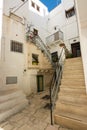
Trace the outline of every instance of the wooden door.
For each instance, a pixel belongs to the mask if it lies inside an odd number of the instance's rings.
[[[80,43],[79,42],[77,43],[71,44],[72,51],[73,57],[80,57],[81,55],[80,47]]]
[[[43,79],[44,81],[43,75],[38,75],[37,78],[37,91],[40,92],[44,90],[44,83]]]

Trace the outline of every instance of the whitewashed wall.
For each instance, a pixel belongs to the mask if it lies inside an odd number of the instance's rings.
[[[19,87],[21,87],[21,81],[25,67],[26,62],[25,62],[27,50],[24,49],[26,49],[25,46],[24,30],[24,26],[20,23],[19,22],[9,18],[10,17],[4,16],[3,17],[3,25],[2,40],[2,64],[1,64],[2,66],[0,68],[0,72],[1,70],[3,74],[2,78],[3,82],[3,87],[8,86],[7,84],[6,86],[6,77],[15,77],[15,75],[18,79],[18,81],[16,85]],[[11,40],[14,40],[22,43],[23,45],[23,53],[12,52],[11,49],[11,45],[10,47]]]
[[[29,0],[29,10],[30,10],[35,13],[43,17],[47,15],[48,15],[48,10],[46,6],[40,1],[38,0]],[[36,6],[37,4],[40,8],[40,11],[38,11],[36,10]],[[31,4],[32,1],[35,3],[35,8],[32,7]]]
[[[40,36],[45,43],[45,38],[47,35],[47,22],[46,18],[47,20],[46,16],[48,15],[48,11],[47,7],[38,0],[30,0],[24,4],[21,8],[16,11],[15,10],[22,4],[24,3],[20,0],[19,1],[17,0],[12,1],[10,0],[4,0],[4,13],[9,16],[10,11],[15,14],[23,18],[23,21],[22,22],[27,24],[30,25],[32,24],[33,26],[31,27],[37,29]],[[35,2],[40,8],[40,12],[35,9],[31,6],[31,1]]]
[[[78,21],[79,29],[81,44],[80,42],[81,46],[81,50],[83,63],[84,71],[85,80],[86,88],[86,93],[87,91],[87,5],[86,7],[87,3],[87,0],[81,1],[83,0],[76,0],[77,13]]]
[[[67,10],[71,8],[72,6],[73,8],[74,2],[73,0],[62,0],[62,3],[58,6],[52,11],[50,13],[48,17],[48,33],[49,31],[48,35],[49,35],[60,29],[62,32],[63,30],[64,36],[64,41],[69,50],[70,50],[71,46],[70,47],[71,43],[71,39],[73,44],[75,39],[77,42],[79,41],[78,34],[77,21],[76,16],[73,16],[67,19],[65,15],[65,10]],[[54,27],[58,28],[55,30]]]
[[[3,18],[2,20],[3,7],[3,0],[0,0],[0,61],[1,59],[1,43],[2,31],[2,22]]]

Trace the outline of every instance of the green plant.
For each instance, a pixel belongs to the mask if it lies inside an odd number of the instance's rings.
[[[72,53],[68,53],[66,57],[67,58],[73,58],[73,54]]]

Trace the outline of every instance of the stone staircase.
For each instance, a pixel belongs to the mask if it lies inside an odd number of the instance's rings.
[[[4,121],[5,119],[14,114],[18,112],[27,106],[25,105],[28,105],[28,102],[25,96],[20,89],[19,89],[15,86],[14,85],[10,87],[10,86],[0,88],[0,122]]]
[[[78,58],[66,59],[64,66],[62,79],[60,89],[60,91],[58,95],[58,99],[56,103],[56,107],[54,115],[54,121],[55,123],[74,130],[87,130],[87,97],[86,93],[84,77],[83,68],[81,57]]]

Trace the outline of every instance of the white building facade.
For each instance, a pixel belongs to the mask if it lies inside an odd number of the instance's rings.
[[[28,50],[25,37],[26,37],[26,33],[30,27],[30,31],[33,31],[35,28],[38,32],[38,34],[44,42],[46,45],[46,38],[50,35],[51,35],[60,30],[63,32],[64,39],[64,43],[69,50],[70,51],[72,52],[74,50],[76,51],[75,55],[80,55],[80,41],[78,27],[76,12],[76,9],[74,0],[62,0],[60,5],[50,12],[48,12],[48,10],[46,6],[42,4],[39,0],[28,0],[30,1],[24,0],[26,1],[18,0],[10,1],[12,0],[3,0],[4,5],[2,6],[5,8],[0,7],[3,11],[3,25],[2,42],[0,45],[1,49],[0,53],[1,57],[1,66],[0,71],[2,72],[3,78],[3,83],[2,83],[5,87],[6,83],[6,77],[11,77],[9,76],[18,77],[18,86],[23,86],[21,87],[29,91],[30,91],[30,86],[30,82],[26,82],[28,81],[28,74],[25,74],[24,71],[27,67],[27,56]],[[15,41],[17,41],[19,46],[19,43],[21,47],[20,53],[12,52],[11,49],[12,49],[10,45]],[[52,52],[57,51],[55,50],[57,49],[53,48]],[[2,13],[1,11],[0,17],[2,18]],[[35,74],[36,76],[37,72],[35,69]],[[85,65],[86,60],[84,63],[84,66],[86,69]],[[30,92],[29,93],[26,94],[30,94]],[[2,22],[1,25],[2,27]],[[84,55],[83,58],[84,60]],[[36,85],[36,80],[35,83]],[[23,85],[26,84],[25,86]],[[76,47],[75,45],[76,43]]]
[[[82,58],[83,62],[84,74],[85,78],[86,90],[87,93],[87,57],[86,59],[87,51],[87,9],[86,4],[87,6],[87,1],[86,0],[82,1],[80,0],[76,0],[77,15],[78,19],[79,30],[81,45]]]

